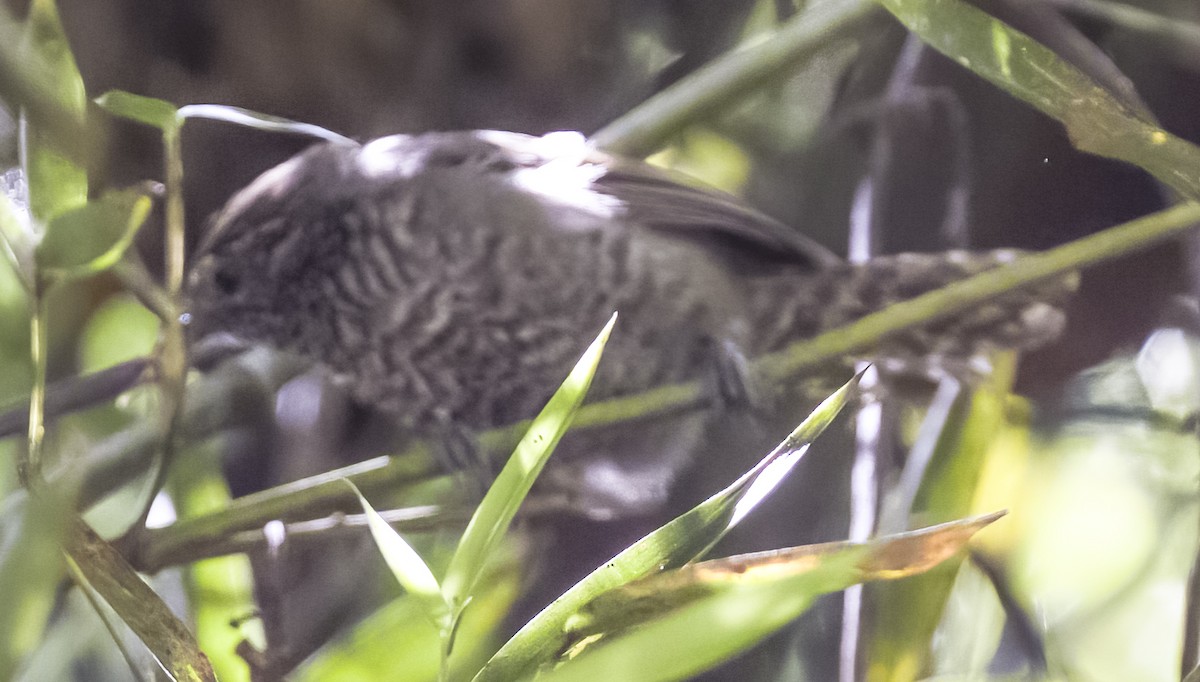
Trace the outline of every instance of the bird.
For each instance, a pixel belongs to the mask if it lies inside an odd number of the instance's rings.
[[[725,375],[743,359],[756,357],[968,275],[1012,261],[1013,250],[893,255],[855,265],[734,197],[659,168],[592,148],[578,133],[558,132],[537,136],[501,131],[453,131],[392,135],[363,143],[321,142],[262,174],[219,210],[193,258],[186,289],[190,340],[222,334],[296,353],[322,367],[358,401],[386,414],[414,437],[446,440],[534,417],[614,310],[621,315],[589,393],[589,401],[638,393],[661,385]],[[703,440],[706,417],[691,415],[601,434],[569,435],[547,476],[558,483],[569,506],[597,519],[641,513],[661,505]],[[1056,338],[1066,321],[1061,308],[1069,287],[1054,283],[1032,292],[1017,292],[954,320],[892,339],[884,352],[901,356],[966,356],[982,347],[1032,348]]]

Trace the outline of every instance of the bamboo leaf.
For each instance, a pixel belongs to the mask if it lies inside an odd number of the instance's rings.
[[[114,610],[122,620],[143,642],[165,670],[175,679],[190,682],[208,681],[216,679],[209,661],[186,626],[176,617],[162,600],[141,578],[115,548],[82,522],[77,521],[68,528],[66,552],[88,583]]]
[[[861,373],[828,398],[778,446],[754,467],[726,488],[637,542],[579,582],[530,621],[502,647],[475,677],[476,682],[517,679],[534,674],[539,667],[553,661],[570,643],[567,623],[588,604],[602,594],[654,573],[684,565],[707,551],[776,486],[855,393]]]
[[[881,0],[884,6],[927,44],[1007,92],[1064,124],[1073,143],[1079,150],[1136,164],[1190,199],[1200,199],[1200,148],[1165,131],[1145,114],[1130,109],[1091,78],[1035,40],[961,0]]]
[[[601,679],[619,679],[634,682],[684,679],[741,653],[796,618],[808,608],[816,597],[863,581],[899,579],[926,571],[959,552],[973,534],[1002,516],[1002,512],[881,538],[864,544],[844,542],[807,546],[709,561],[654,575],[610,592],[596,599],[569,625],[574,642],[565,664],[539,679],[561,682]]]
[[[507,531],[516,512],[578,411],[589,388],[617,317],[615,313],[584,353],[566,379],[532,423],[472,517],[447,568],[443,586],[444,599],[456,610],[461,609],[470,595],[488,560]]]
[[[375,510],[352,482],[343,479],[356,493],[367,517],[369,527],[375,542],[393,575],[405,590],[423,603],[426,614],[437,628],[444,629],[449,620],[448,604],[443,599],[439,583],[428,566],[416,551]]]

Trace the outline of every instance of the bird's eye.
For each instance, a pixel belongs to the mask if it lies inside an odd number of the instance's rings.
[[[236,293],[240,284],[240,278],[238,274],[227,267],[222,267],[214,273],[213,281],[217,289],[222,293],[226,295],[232,295]]]

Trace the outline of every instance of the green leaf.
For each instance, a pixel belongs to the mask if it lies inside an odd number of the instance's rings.
[[[22,492],[7,497],[0,506],[0,573],[0,679],[11,680],[23,659],[40,643],[55,601],[57,589],[64,570],[59,544],[63,532],[65,511],[62,506],[53,504],[48,498],[32,498]]]
[[[201,104],[203,105],[186,105],[178,109],[179,118],[201,118],[223,121],[270,132],[282,132],[306,135],[338,143],[354,144],[353,140],[317,125],[299,122],[280,117],[263,114],[246,109],[230,106]]]
[[[932,454],[911,502],[911,508],[893,510],[886,504],[880,519],[881,533],[907,528],[911,518],[930,522],[945,521],[969,514],[977,493],[987,454],[1005,426],[1005,413],[1015,372],[1015,353],[993,355],[993,372],[969,394],[947,406],[946,418],[932,437]],[[930,644],[958,574],[959,562],[947,562],[913,579],[874,590],[868,595],[874,614],[864,636],[869,658],[881,670],[891,671],[895,676],[878,679],[909,680],[914,665],[923,670],[930,655]],[[910,456],[901,480],[916,487],[906,469],[919,457]]]
[[[80,371],[87,374],[104,370],[137,358],[151,356],[159,336],[161,323],[158,317],[150,311],[132,294],[120,294],[110,298],[91,314],[81,334],[78,357]],[[201,484],[199,479],[194,484]]]
[[[66,38],[54,0],[32,0],[26,22],[25,49],[34,51],[47,63],[53,67],[53,91],[62,106],[82,116],[86,108],[86,97],[84,85],[69,44]]]
[[[325,646],[301,668],[287,677],[296,682],[334,682],[401,678],[413,682],[437,680],[442,667],[439,633],[427,625],[424,605],[410,595],[404,595],[379,609],[353,628],[350,632]],[[514,601],[518,597],[523,580],[518,552],[503,552],[498,561],[491,562],[477,592],[472,597],[470,609],[456,628],[458,642],[449,679],[465,679],[457,671],[475,671],[495,649],[497,632],[503,630],[505,619]]]
[[[575,644],[567,653],[569,660],[541,679],[563,682],[576,680],[619,679],[631,682],[684,679],[731,658],[800,616],[818,596],[870,580],[890,580],[922,573],[957,553],[976,532],[1002,516],[1003,512],[873,540],[864,544],[844,542],[807,546],[709,561],[649,577],[598,597],[571,625]]]
[[[390,570],[405,591],[422,601],[426,614],[438,629],[444,629],[449,621],[449,608],[443,598],[439,584],[428,566],[415,550],[378,514],[354,484],[347,479],[343,479],[356,493],[364,510],[372,536]]]
[[[961,0],[881,0],[883,5],[924,42],[1009,93],[1063,123],[1074,145],[1081,150],[1138,165],[1189,198],[1200,199],[1200,148],[1163,130],[1144,112],[1132,110],[1082,72],[1038,42]]]
[[[346,635],[320,650],[317,655],[289,677],[297,682],[349,682],[359,680],[396,679],[396,670],[403,670],[403,679],[417,682],[437,680],[440,669],[439,632],[427,624],[428,610],[420,600],[408,595],[404,595],[380,608]]]
[[[23,127],[22,144],[23,160],[29,187],[30,209],[35,218],[44,221],[85,203],[87,196],[87,178],[85,170],[54,150],[39,130],[27,123]],[[65,35],[53,0],[32,0],[26,25],[24,48],[26,52],[36,54],[38,61],[48,66],[44,74],[52,82],[45,85],[53,98],[68,112],[83,121],[86,110],[86,96],[84,85]]]
[[[617,317],[615,313],[584,353],[568,376],[532,423],[473,515],[448,566],[443,583],[443,593],[446,601],[457,611],[463,607],[470,596],[488,560],[507,531],[519,507],[578,411],[588,390]]]
[[[171,131],[179,127],[181,120],[177,107],[169,101],[142,96],[119,90],[110,90],[94,100],[99,106],[114,115],[157,128],[164,131]]]
[[[249,676],[246,660],[236,652],[243,641],[261,651],[267,648],[262,619],[246,617],[257,609],[254,599],[254,576],[249,557],[244,554],[232,554],[191,562],[186,569],[186,585],[190,617],[199,646],[207,654],[216,674],[224,682],[246,681]],[[194,446],[188,450],[190,456],[177,458],[172,464],[169,493],[181,518],[191,518],[213,510],[227,507],[232,497],[221,469],[219,443],[209,442],[202,446]],[[143,308],[138,316],[153,318]],[[125,308],[135,304],[127,300],[121,307]]]
[[[143,188],[110,191],[96,200],[57,216],[48,225],[45,236],[35,252],[38,265],[52,275],[71,277],[94,273],[110,267],[120,259],[150,211],[152,200]]]
[[[570,619],[601,594],[654,573],[681,566],[705,553],[730,529],[770,493],[797,462],[813,441],[829,424],[855,392],[861,373],[828,398],[778,446],[753,468],[728,487],[640,540],[583,579],[541,612],[504,645],[474,679],[479,682],[516,679],[534,674],[538,667],[552,661],[569,644],[567,626]]]

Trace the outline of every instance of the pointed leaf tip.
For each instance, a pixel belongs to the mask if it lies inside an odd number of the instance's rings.
[[[387,565],[404,590],[425,604],[426,613],[435,626],[443,627],[449,610],[441,595],[441,587],[426,563],[404,538],[383,519],[350,480],[342,479],[356,494],[367,518],[369,529]]]

